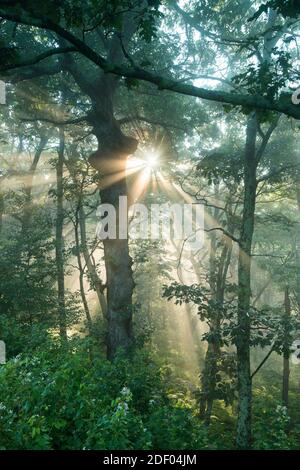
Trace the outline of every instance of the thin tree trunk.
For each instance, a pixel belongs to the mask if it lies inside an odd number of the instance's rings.
[[[295,249],[296,265],[296,300],[298,307],[299,311],[300,309],[300,234],[299,225],[296,229],[296,238],[295,243],[296,245]],[[298,215],[300,215],[300,176],[298,176],[298,178],[296,182],[297,185],[296,194],[297,203]]]
[[[103,284],[100,279],[97,272],[96,268],[93,263],[89,251],[87,243],[86,228],[86,218],[85,214],[84,209],[81,204],[79,211],[79,223],[80,231],[81,247],[87,269],[91,279],[94,288],[96,292],[101,309],[103,317],[107,320],[107,305],[105,296],[103,292]]]
[[[220,315],[217,315],[211,320],[210,331],[213,335],[213,338],[209,344],[206,352],[204,369],[201,378],[201,382],[203,395],[200,401],[200,415],[204,420],[206,427],[210,425],[212,411],[215,398],[215,394],[217,382],[218,362],[221,355],[221,347],[218,339],[218,335],[220,328]],[[209,262],[209,283],[212,294],[212,299],[214,299],[219,308],[223,308],[224,298],[227,275],[230,263],[232,251],[232,240],[225,241],[218,262],[216,257],[217,245],[216,233],[212,231],[210,238],[211,240]],[[216,209],[214,217],[218,221],[218,213]],[[229,227],[229,231],[232,231],[232,227]]]
[[[201,375],[201,388],[202,396],[200,400],[200,417],[204,420],[207,427],[210,423],[211,412],[214,399],[214,394],[216,383],[217,362],[219,354],[219,349],[217,344],[213,340],[208,343],[205,359],[203,371]],[[212,298],[216,299],[216,287],[217,283],[216,278],[217,267],[216,258],[216,236],[215,232],[212,232],[210,242],[209,269],[209,283],[212,294]],[[214,334],[214,330],[218,327],[218,318],[211,322],[210,333]]]
[[[95,289],[98,299],[101,311],[104,319],[107,319],[107,308],[106,299],[104,293],[103,294],[104,287],[95,267],[92,256],[89,251],[87,239],[86,228],[86,216],[83,203],[83,197],[82,192],[79,196],[80,200],[78,200],[78,214],[77,212],[79,230],[80,234],[80,246],[89,275],[94,289]],[[76,173],[74,173],[74,169],[72,167],[72,160],[63,159],[74,182],[77,183]]]
[[[268,288],[272,281],[272,280],[271,276],[261,288],[257,294],[255,298],[252,303],[253,308],[254,307],[260,299],[263,294],[267,288]]]
[[[0,235],[1,235],[3,224],[4,205],[4,195],[1,191],[0,189]]]
[[[33,179],[42,153],[49,138],[45,136],[41,136],[40,141],[34,155],[33,161],[28,172],[27,176],[26,185],[24,190],[25,194],[25,200],[24,213],[22,219],[22,233],[27,232],[30,226],[32,215],[32,199]]]
[[[289,384],[290,366],[289,362],[290,354],[290,342],[289,338],[290,334],[289,329],[289,324],[291,312],[291,307],[289,295],[289,289],[290,288],[286,287],[285,292],[285,299],[284,304],[285,308],[284,323],[284,327],[285,333],[284,333],[283,356],[283,371],[282,394],[282,402],[284,406],[288,407],[289,397]]]
[[[90,335],[94,334],[93,333],[93,325],[88,305],[85,293],[83,278],[84,280],[84,269],[82,264],[81,255],[81,249],[79,237],[79,228],[78,230],[79,222],[79,217],[78,212],[76,213],[75,226],[74,225],[75,232],[76,254],[78,267],[79,271],[79,284],[81,297],[86,317],[88,327]]]
[[[63,228],[64,219],[63,198],[63,173],[64,151],[65,142],[64,139],[64,132],[63,128],[59,128],[59,139],[58,158],[56,167],[57,185],[56,223],[56,261],[57,275],[58,297],[58,312],[60,336],[63,341],[67,340],[66,312],[65,309],[65,295],[64,272],[64,251]]]

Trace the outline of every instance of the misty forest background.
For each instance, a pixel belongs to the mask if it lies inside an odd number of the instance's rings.
[[[292,102],[292,94],[299,85],[300,1],[206,0],[201,1],[149,0],[48,0],[0,1],[0,77],[6,84],[6,104],[0,105],[0,339],[6,342],[7,363],[0,365],[0,449],[300,449],[300,364],[296,363],[295,347],[300,344],[300,177],[299,130],[300,106]],[[147,205],[171,202],[202,203],[205,211],[204,247],[191,253],[183,241],[100,239],[95,236],[98,219],[95,213],[100,202],[117,206],[120,194]]]

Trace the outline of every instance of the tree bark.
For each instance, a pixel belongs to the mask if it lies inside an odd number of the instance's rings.
[[[107,301],[108,332],[107,339],[107,356],[111,361],[116,355],[117,351],[121,348],[127,352],[133,343],[132,326],[132,297],[134,286],[132,267],[132,260],[129,254],[128,233],[124,238],[119,236],[119,199],[122,195],[127,197],[126,168],[127,157],[137,149],[137,141],[124,135],[113,120],[109,129],[98,129],[94,124],[94,130],[98,138],[99,150],[89,158],[90,162],[103,175],[102,186],[100,190],[101,203],[113,205],[116,215],[116,238],[107,238],[103,240],[105,265],[106,269]],[[111,175],[117,173],[117,181],[112,183],[110,179]],[[128,218],[127,212],[121,216]]]
[[[299,311],[300,309],[300,231],[298,226],[296,229],[295,243],[295,247],[296,269],[296,300],[298,307]],[[297,188],[296,191],[297,207],[298,211],[298,215],[300,215],[300,175],[299,175],[296,181]]]
[[[252,385],[250,365],[250,325],[251,279],[251,254],[254,225],[257,181],[256,174],[258,163],[264,152],[274,129],[276,128],[279,117],[270,126],[262,141],[260,148],[256,151],[256,142],[258,130],[258,121],[257,112],[255,111],[248,117],[246,136],[246,141],[244,163],[244,198],[241,233],[239,248],[238,275],[238,337],[236,338],[237,354],[238,391],[239,395],[238,417],[237,428],[237,437],[236,442],[238,448],[246,449],[251,447],[251,424],[252,402]],[[280,37],[272,32],[276,21],[277,15],[276,10],[268,9],[267,32],[264,38],[263,57],[263,63],[270,63],[273,49]]]
[[[132,269],[132,261],[129,252],[128,239],[117,239],[113,240],[109,239],[104,240],[104,248],[107,283],[107,303],[108,325],[107,355],[109,359],[113,358],[120,347],[128,350],[132,343],[132,297],[134,285]],[[118,213],[119,203],[119,196],[127,195],[126,184],[125,179],[101,191],[101,201],[104,203],[109,203],[113,205]]]
[[[4,207],[4,195],[1,191],[1,188],[0,190],[0,233],[1,235],[3,224]]]
[[[285,292],[285,299],[284,304],[285,308],[284,323],[284,333],[283,356],[283,371],[282,394],[282,402],[284,406],[288,407],[289,397],[289,384],[290,366],[289,362],[290,354],[290,340],[289,323],[291,312],[291,307],[289,295],[289,289],[290,288],[286,287]]]
[[[237,430],[237,448],[246,449],[251,447],[251,422],[252,390],[250,364],[250,316],[249,316],[251,293],[251,250],[254,227],[254,222],[256,195],[256,170],[257,166],[256,153],[257,121],[256,113],[252,113],[248,120],[244,165],[244,199],[242,219],[242,226],[240,240],[238,267],[238,335],[236,339],[237,355],[238,390],[239,398]]]
[[[65,144],[64,137],[64,132],[63,128],[59,128],[59,139],[58,158],[56,167],[57,185],[56,221],[56,261],[57,275],[58,297],[58,306],[59,328],[61,340],[66,342],[67,338],[66,314],[65,307],[65,295],[64,272],[64,251],[63,228],[64,219],[63,198],[63,175],[64,153],[64,148]]]

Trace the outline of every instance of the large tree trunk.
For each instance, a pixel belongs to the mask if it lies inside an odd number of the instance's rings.
[[[258,128],[258,121],[256,112],[254,112],[248,117],[246,136],[246,142],[244,164],[244,200],[239,251],[238,276],[238,337],[236,338],[237,356],[239,405],[237,429],[237,447],[243,449],[251,448],[251,423],[252,401],[252,388],[250,366],[250,318],[249,313],[251,298],[251,254],[254,225],[256,197],[256,189],[257,185],[256,174],[258,163],[264,152],[270,137],[277,124],[278,119],[272,124],[263,139],[260,147],[256,153],[256,143]],[[277,16],[277,12],[271,9],[268,10],[267,32],[264,38],[263,59],[264,63],[269,63],[271,60],[272,51],[279,39],[279,35],[274,34],[272,29],[275,24]]]
[[[125,136],[121,131],[118,123],[114,116],[114,106],[115,92],[118,87],[119,81],[118,77],[101,71],[96,79],[94,72],[90,76],[83,71],[70,55],[64,57],[64,64],[69,73],[71,73],[79,86],[91,99],[93,109],[89,114],[89,121],[93,128],[93,133],[97,138],[99,147],[97,152],[92,155],[89,160],[94,167],[99,170],[103,178],[103,185],[100,191],[101,201],[113,205],[118,212],[119,196],[127,196],[125,173],[126,158],[137,149],[137,143],[135,139]],[[132,295],[134,286],[131,266],[132,262],[129,255],[128,240],[118,238],[114,240],[108,239],[104,241],[104,252],[107,280],[107,309],[108,325],[107,354],[108,358],[113,359],[119,347],[128,349],[132,342]],[[137,11],[142,11],[146,4],[142,2],[132,11],[125,12],[122,18],[122,41],[117,33],[107,40],[107,58],[115,63],[124,59],[124,52],[127,48],[130,40],[137,27]],[[107,176],[114,172],[118,173],[117,180],[112,184],[105,181]],[[61,41],[62,47],[65,41]]]
[[[104,239],[104,249],[107,283],[107,305],[108,327],[107,352],[108,358],[112,359],[120,346],[127,351],[132,343],[132,297],[134,285],[132,269],[132,262],[129,253],[128,239],[119,239],[117,234],[117,239]],[[101,191],[101,202],[111,204],[115,207],[117,215],[119,208],[119,196],[127,195],[126,182],[124,179]]]
[[[126,167],[127,157],[136,150],[137,144],[135,139],[123,135],[119,128],[112,122],[112,127],[104,133],[102,128],[98,134],[99,150],[90,157],[91,164],[100,171],[103,177],[100,191],[101,203],[112,205],[116,212],[116,239],[107,238],[103,241],[106,272],[108,332],[107,339],[107,357],[112,360],[120,348],[128,351],[132,343],[132,297],[134,285],[132,269],[132,260],[129,254],[128,235],[119,237],[119,197],[127,196]],[[112,175],[117,175],[115,182],[111,179]],[[127,212],[121,218],[129,218]]]
[[[250,365],[250,316],[249,316],[251,293],[251,250],[254,228],[254,224],[256,193],[256,170],[257,166],[256,155],[257,116],[254,112],[248,119],[247,130],[244,165],[244,200],[239,252],[238,273],[238,331],[236,340],[237,352],[237,364],[239,401],[237,431],[237,448],[246,449],[251,447],[251,423],[252,391]]]

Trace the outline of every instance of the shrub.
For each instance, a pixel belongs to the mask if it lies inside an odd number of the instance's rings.
[[[128,360],[121,355],[112,363],[94,353],[91,341],[87,339],[74,339],[65,350],[53,341],[43,345],[43,351],[37,349],[34,353],[19,355],[0,368],[0,440],[2,449],[149,449],[153,448],[176,449],[198,448],[206,445],[205,436],[202,426],[194,415],[188,403],[169,397],[163,373],[164,368],[159,366],[147,351],[138,352]]]

